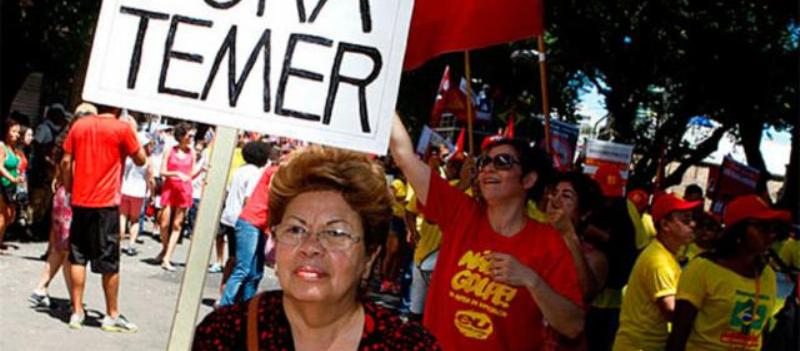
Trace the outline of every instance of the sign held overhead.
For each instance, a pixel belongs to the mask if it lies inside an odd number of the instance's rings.
[[[381,154],[385,154],[397,97],[413,0],[385,1],[363,0],[328,1],[324,0],[271,1],[263,0],[103,0],[83,93],[85,100],[147,112],[288,137],[334,146]]]

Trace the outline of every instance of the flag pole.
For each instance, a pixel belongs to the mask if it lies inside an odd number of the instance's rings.
[[[551,154],[551,144],[550,125],[549,102],[546,67],[546,62],[545,47],[543,35],[539,35],[537,38],[538,44],[540,76],[541,91],[542,97],[542,107],[544,116],[545,136],[545,147],[548,154]]]
[[[474,154],[473,139],[473,119],[472,100],[471,77],[470,54],[469,50],[464,51],[464,59],[466,82],[466,95],[467,123],[468,145],[469,154],[472,155]]]

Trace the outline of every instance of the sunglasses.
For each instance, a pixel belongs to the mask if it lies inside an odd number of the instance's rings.
[[[508,153],[502,153],[492,157],[488,155],[483,155],[478,158],[477,163],[478,170],[482,170],[491,163],[496,170],[510,170],[514,164],[522,164]]]

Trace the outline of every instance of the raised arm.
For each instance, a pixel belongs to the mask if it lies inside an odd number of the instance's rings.
[[[427,201],[427,197],[429,189],[431,172],[430,168],[415,155],[410,137],[398,114],[396,114],[393,121],[390,142],[390,151],[396,164],[405,176],[407,180],[415,190],[417,194],[417,199],[424,205]]]

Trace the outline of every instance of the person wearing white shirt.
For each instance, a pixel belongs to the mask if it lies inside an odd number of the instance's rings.
[[[229,255],[221,288],[222,294],[220,304],[230,304],[234,300],[240,288],[245,284],[250,284],[256,279],[251,272],[258,263],[260,257],[263,266],[263,244],[259,253],[258,247],[263,238],[253,238],[245,234],[236,233],[234,228],[245,203],[253,192],[267,164],[271,148],[270,144],[258,141],[254,141],[243,145],[242,154],[246,163],[234,172],[230,183],[224,209],[220,221],[220,230],[228,239]]]

